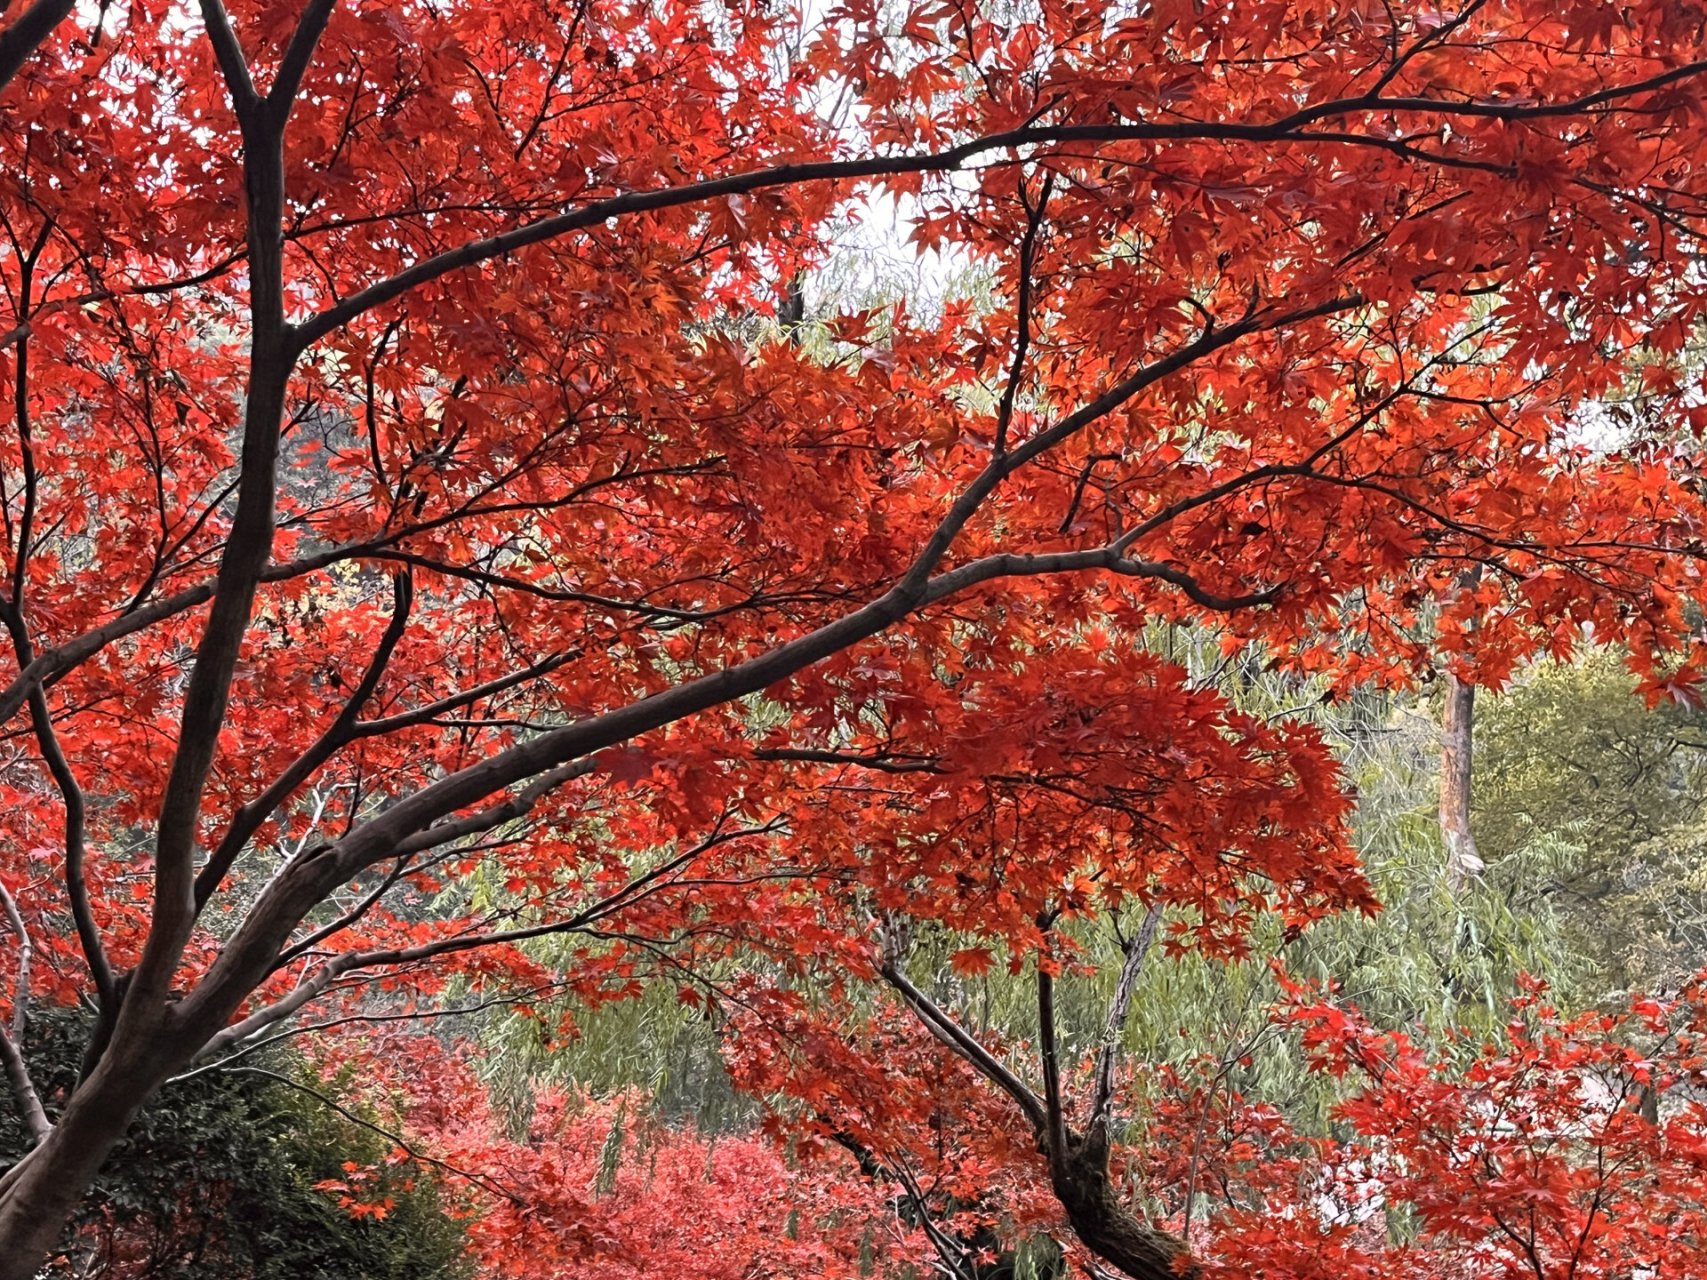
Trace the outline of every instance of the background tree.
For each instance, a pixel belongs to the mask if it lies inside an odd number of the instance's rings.
[[[1600,651],[1571,664],[1539,664],[1488,706],[1480,732],[1486,767],[1474,819],[1491,852],[1501,859],[1528,858],[1533,870],[1526,883],[1512,885],[1513,904],[1522,910],[1539,898],[1552,902],[1568,925],[1573,948],[1598,960],[1598,988],[1585,993],[1595,1000],[1618,999],[1622,989],[1676,990],[1697,968],[1701,952],[1700,816],[1707,761],[1700,753],[1702,718],[1698,706],[1669,699],[1652,709],[1631,695],[1632,680],[1615,652]]]

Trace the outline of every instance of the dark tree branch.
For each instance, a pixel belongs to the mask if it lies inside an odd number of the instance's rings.
[[[33,1144],[39,1144],[49,1135],[52,1127],[31,1077],[20,1047],[9,1030],[0,1025],[0,1068],[4,1073],[17,1103],[26,1133]]]
[[[296,959],[311,952],[322,943],[360,922],[381,902],[390,891],[408,875],[427,872],[446,862],[494,848],[500,848],[514,842],[501,840],[446,850],[421,863],[414,862],[412,854],[399,857],[391,869],[372,890],[346,911],[282,953],[275,965],[275,969],[284,968]]]
[[[404,855],[425,850],[455,840],[481,834],[527,815],[546,794],[569,782],[588,775],[597,769],[596,761],[589,758],[572,760],[540,774],[518,793],[502,801],[459,818],[447,819],[424,828],[399,840],[395,847],[397,854]]]
[[[261,100],[254,86],[247,60],[222,0],[200,0],[201,13],[208,37],[240,120],[246,121]]]
[[[581,656],[582,651],[578,649],[552,654],[523,668],[413,709],[370,720],[357,721],[352,730],[355,737],[364,738],[383,735],[403,729],[433,723],[440,717],[553,672]]]
[[[198,913],[195,853],[202,803],[256,591],[270,559],[275,527],[276,475],[287,386],[296,355],[285,316],[282,227],[286,196],[281,129],[261,109],[245,59],[220,0],[201,0],[204,19],[242,127],[249,259],[250,349],[235,511],[216,577],[216,591],[183,698],[178,738],[161,803],[156,835],[154,915],[125,1003],[138,1019],[158,1018]]]
[[[273,129],[282,132],[293,109],[302,79],[312,61],[315,49],[339,0],[310,0],[286,49],[274,81],[265,99],[265,108]]]
[[[86,804],[83,792],[57,738],[44,694],[37,688],[30,693],[31,716],[39,747],[62,798],[64,810],[64,880],[75,929],[104,1009],[112,1010],[119,994],[88,893],[86,870]]]
[[[357,716],[372,697],[407,627],[414,596],[412,578],[405,572],[393,577],[393,608],[388,624],[362,677],[335,719],[312,745],[302,752],[263,792],[243,805],[196,879],[195,893],[198,912],[209,901],[250,839],[284,802],[342,747],[357,738]]]
[[[1016,400],[1031,342],[1032,326],[1032,280],[1038,236],[1055,177],[1050,173],[1045,176],[1037,202],[1034,206],[1027,197],[1023,175],[1020,186],[1020,198],[1028,216],[1019,251],[1019,282],[1016,306],[1016,332],[1014,353],[997,411],[994,450],[997,455],[1005,453]]]
[[[240,1060],[262,1052],[276,1044],[319,1032],[346,1026],[423,1022],[474,1015],[496,1008],[512,1008],[560,991],[569,983],[555,980],[515,993],[458,1006],[422,1009],[415,1008],[389,1013],[357,1013],[299,1025],[238,1047],[227,1056],[204,1062],[171,1078],[167,1083],[175,1083],[203,1075],[228,1070]]]
[[[766,748],[753,750],[753,759],[766,761],[814,763],[851,766],[897,774],[922,772],[935,774],[943,771],[936,757],[920,755],[896,754],[885,751],[872,754],[848,753],[825,749],[793,748]]]
[[[1047,1127],[1046,1132],[1048,1148],[1052,1162],[1068,1150],[1067,1129],[1063,1106],[1058,1057],[1058,1039],[1056,1031],[1054,1008],[1054,981],[1049,966],[1054,962],[1046,952],[1037,956],[1036,987],[1039,1027],[1039,1048],[1043,1080]]]
[[[1021,1106],[1049,1163],[1051,1185],[1082,1244],[1100,1257],[1115,1264],[1136,1280],[1189,1280],[1198,1273],[1182,1240],[1149,1224],[1125,1203],[1109,1174],[1109,1144],[1103,1127],[1080,1136],[1066,1124],[1057,1084],[1055,1107],[1035,1095],[991,1053],[905,978],[891,958],[878,971],[899,993],[928,1030]],[[1050,1071],[1054,1033],[1052,979],[1039,967],[1039,1013],[1043,1031],[1046,1080]]]
[[[0,32],[0,90],[18,74],[22,67],[75,7],[75,0],[37,0],[19,18]]]
[[[59,742],[48,703],[39,682],[25,686],[32,728],[40,754],[61,796],[64,812],[63,835],[64,857],[63,875],[66,897],[80,945],[93,978],[104,1014],[109,1017],[116,1011],[117,987],[88,894],[86,871],[86,803],[84,793]],[[27,670],[34,661],[25,621],[16,603],[0,604],[0,619],[9,634],[21,668]]]
[[[353,971],[415,963],[442,955],[573,932],[590,931],[594,925],[673,882],[666,878],[722,844],[779,829],[779,819],[761,826],[717,831],[698,844],[640,876],[571,917],[514,929],[459,934],[410,947],[350,952],[333,958],[281,999],[258,1010],[212,1037],[200,1052],[205,1055],[223,1051],[294,1015],[338,980]],[[284,953],[278,958],[281,965],[310,945],[345,926],[337,923]]]
[[[951,1016],[909,980],[896,963],[887,960],[877,969],[880,976],[899,993],[932,1034],[1008,1095],[1020,1108],[1036,1133],[1041,1136],[1048,1132],[1049,1124],[1045,1102]]]
[[[0,882],[0,905],[3,909],[8,925],[18,940],[18,966],[15,982],[16,990],[11,1028],[12,1036],[21,1044],[26,1031],[30,998],[30,985],[33,951],[32,941],[15,897],[4,884]]]
[[[1287,310],[1256,308],[1238,321],[1205,333],[1136,371],[1090,402],[991,462],[954,502],[901,581],[869,603],[763,654],[618,708],[544,733],[492,755],[414,793],[355,828],[334,845],[319,847],[294,860],[269,886],[195,992],[179,1006],[179,1016],[198,1020],[209,1036],[221,1026],[265,973],[297,924],[330,889],[378,860],[481,831],[512,816],[513,800],[459,820],[446,818],[505,788],[577,760],[703,710],[758,691],[890,627],[922,606],[968,584],[1003,575],[1012,565],[1000,556],[973,577],[954,570],[933,582],[932,573],[986,498],[1012,473],[1178,370],[1257,331],[1334,315],[1362,304],[1354,295]],[[1144,574],[1196,587],[1184,574],[1164,566],[1152,566]],[[1115,567],[1107,548],[1092,553]]]
[[[654,191],[626,193],[541,219],[425,259],[330,306],[298,330],[304,345],[317,341],[361,315],[433,280],[524,248],[598,225],[610,218],[683,206],[755,191],[818,182],[952,171],[980,156],[997,152],[1021,153],[1035,146],[1074,142],[1166,141],[1213,141],[1355,146],[1383,150],[1420,163],[1463,166],[1505,173],[1507,167],[1445,153],[1427,152],[1386,134],[1315,130],[1309,127],[1324,121],[1373,114],[1527,121],[1574,115],[1618,103],[1707,72],[1707,59],[1688,62],[1646,78],[1555,103],[1510,103],[1418,97],[1384,97],[1375,91],[1316,104],[1269,123],[1191,120],[1099,125],[1032,125],[975,139],[935,152],[787,164]]]

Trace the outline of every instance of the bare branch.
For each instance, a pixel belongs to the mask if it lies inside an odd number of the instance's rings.
[[[765,824],[728,830],[718,829],[700,843],[671,858],[571,917],[508,930],[462,933],[405,948],[388,948],[348,953],[333,958],[284,997],[213,1035],[201,1051],[202,1055],[221,1052],[286,1019],[326,991],[338,979],[359,970],[415,963],[442,955],[592,929],[594,925],[673,882],[666,879],[717,846],[780,829],[780,818]],[[278,963],[283,964],[344,926],[337,922],[281,954]]]
[[[767,761],[816,763],[851,766],[898,774],[920,772],[940,774],[943,770],[935,757],[883,751],[870,754],[849,753],[825,749],[793,748],[766,748],[753,751],[753,759]]]
[[[0,1069],[4,1070],[7,1080],[18,1103],[26,1131],[33,1144],[39,1144],[49,1135],[52,1127],[30,1075],[19,1045],[7,1029],[0,1025]]]
[[[1069,1150],[1060,1083],[1058,1056],[1058,1040],[1055,1027],[1053,977],[1049,967],[1053,959],[1045,952],[1037,957],[1036,984],[1039,1027],[1040,1055],[1043,1074],[1049,1156],[1052,1163],[1064,1160]]]
[[[896,1180],[900,1182],[908,1198],[914,1206],[919,1224],[931,1242],[946,1271],[951,1275],[966,1280],[973,1280],[978,1274],[975,1260],[965,1248],[946,1233],[936,1222],[920,1185],[903,1157],[899,1153],[889,1166]]]
[[[886,962],[877,971],[899,993],[930,1032],[1010,1097],[1020,1108],[1039,1135],[1048,1133],[1048,1115],[1043,1101],[948,1013],[915,986],[895,964]]]
[[[439,822],[399,841],[396,846],[397,854],[404,855],[430,848],[455,840],[483,833],[528,814],[545,794],[568,782],[593,773],[597,765],[591,758],[572,761],[542,774],[513,797],[460,818]]]
[[[117,988],[88,894],[86,875],[86,804],[84,794],[59,741],[47,701],[39,682],[26,686],[33,732],[44,762],[61,796],[65,815],[63,827],[64,855],[63,880],[76,932],[104,1010],[110,1013],[116,1008]],[[0,619],[9,634],[21,667],[27,670],[33,663],[30,641],[21,611],[14,602],[0,605]]]
[[[251,77],[247,61],[222,0],[201,0],[200,6],[205,27],[223,77],[233,98],[233,103],[240,118],[245,118],[260,101]]]
[[[1163,912],[1159,903],[1149,908],[1136,934],[1122,944],[1123,963],[1114,995],[1111,1000],[1097,1060],[1091,1109],[1086,1130],[1093,1130],[1107,1122],[1113,1099],[1115,1070],[1119,1053],[1119,1046],[1140,972],[1153,942]]]
[[[176,1083],[199,1076],[228,1069],[240,1060],[266,1050],[276,1044],[318,1032],[348,1026],[400,1023],[420,1023],[440,1019],[470,1016],[496,1008],[512,1008],[562,990],[569,984],[565,981],[556,981],[538,985],[527,990],[459,1006],[426,1009],[414,1008],[388,1013],[357,1013],[299,1025],[241,1046],[227,1056],[204,1062],[171,1078],[167,1083]]]
[[[22,1043],[27,1023],[33,950],[33,945],[15,896],[0,882],[0,905],[4,910],[8,925],[18,939],[19,953],[11,1031],[15,1040]]]
[[[445,862],[513,842],[497,841],[469,846],[457,846],[421,863],[414,863],[412,854],[399,857],[390,871],[365,895],[342,914],[283,952],[274,967],[282,968],[330,938],[360,922],[378,905],[391,890],[407,876],[429,871]]]
[[[464,708],[484,699],[550,673],[581,656],[582,650],[560,651],[518,670],[410,710],[371,720],[359,721],[353,727],[354,737],[361,738],[382,735],[406,728],[434,722],[439,717]]]
[[[159,809],[155,847],[153,919],[130,985],[140,1009],[163,1002],[198,915],[195,854],[202,804],[257,588],[270,562],[276,520],[276,473],[288,385],[296,355],[285,313],[282,226],[286,200],[282,131],[265,120],[239,44],[220,0],[202,0],[202,13],[242,125],[249,261],[249,356],[235,509],[220,559],[215,593],[182,700],[178,736]]]
[[[1024,178],[1021,179],[1020,196],[1028,215],[1019,250],[1019,282],[1016,312],[1017,331],[1012,362],[998,406],[993,450],[998,456],[1005,452],[1016,400],[1031,342],[1032,322],[1032,279],[1038,235],[1053,186],[1054,174],[1045,175],[1038,201],[1033,206],[1026,194]]]
[[[1281,590],[1279,586],[1237,596],[1223,596],[1202,588],[1191,574],[1172,566],[1126,557],[1112,545],[1085,551],[1035,554],[999,553],[970,562],[931,580],[924,603],[931,603],[960,593],[973,586],[1003,578],[1094,571],[1105,571],[1128,577],[1161,580],[1180,589],[1187,597],[1209,609],[1224,613],[1264,605],[1277,598]]]
[[[311,1087],[289,1077],[263,1068],[251,1066],[232,1066],[229,1071],[263,1076],[312,1098],[353,1124],[385,1138],[392,1143],[411,1160],[437,1169],[478,1186],[493,1195],[519,1205],[525,1203],[520,1196],[485,1177],[421,1152],[396,1132],[386,1129],[349,1110]]]

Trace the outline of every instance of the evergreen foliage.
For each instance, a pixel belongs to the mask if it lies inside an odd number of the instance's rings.
[[[472,1274],[463,1258],[461,1225],[447,1215],[434,1172],[394,1158],[395,1144],[302,1091],[337,1092],[338,1083],[294,1086],[286,1082],[305,1068],[275,1053],[264,1073],[235,1070],[201,1073],[168,1084],[142,1112],[104,1169],[45,1274],[55,1280],[459,1280]],[[73,1085],[86,1029],[75,1015],[56,1013],[38,1017],[29,1028],[49,1105]],[[384,1212],[353,1216],[320,1184],[372,1166],[383,1170],[363,1195],[390,1205]],[[0,1108],[0,1165],[14,1161],[27,1146],[15,1113]],[[337,1104],[359,1116],[355,1103]]]

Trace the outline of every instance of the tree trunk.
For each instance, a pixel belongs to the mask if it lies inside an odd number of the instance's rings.
[[[124,1135],[137,1111],[179,1063],[144,1053],[120,1054],[114,1045],[77,1089],[49,1135],[0,1178],[0,1280],[32,1280],[54,1246],[107,1156]]]
[[[1439,821],[1447,856],[1447,879],[1449,885],[1456,893],[1486,865],[1479,856],[1470,823],[1472,780],[1472,736],[1474,713],[1475,686],[1461,681],[1449,671],[1446,677],[1446,701],[1441,738]]]
[[[1095,1255],[1136,1280],[1192,1280],[1200,1271],[1188,1258],[1186,1242],[1148,1223],[1123,1205],[1108,1173],[1108,1142],[1098,1126],[1086,1138],[1069,1132],[1064,1153],[1050,1153],[1051,1186],[1080,1242]]]

